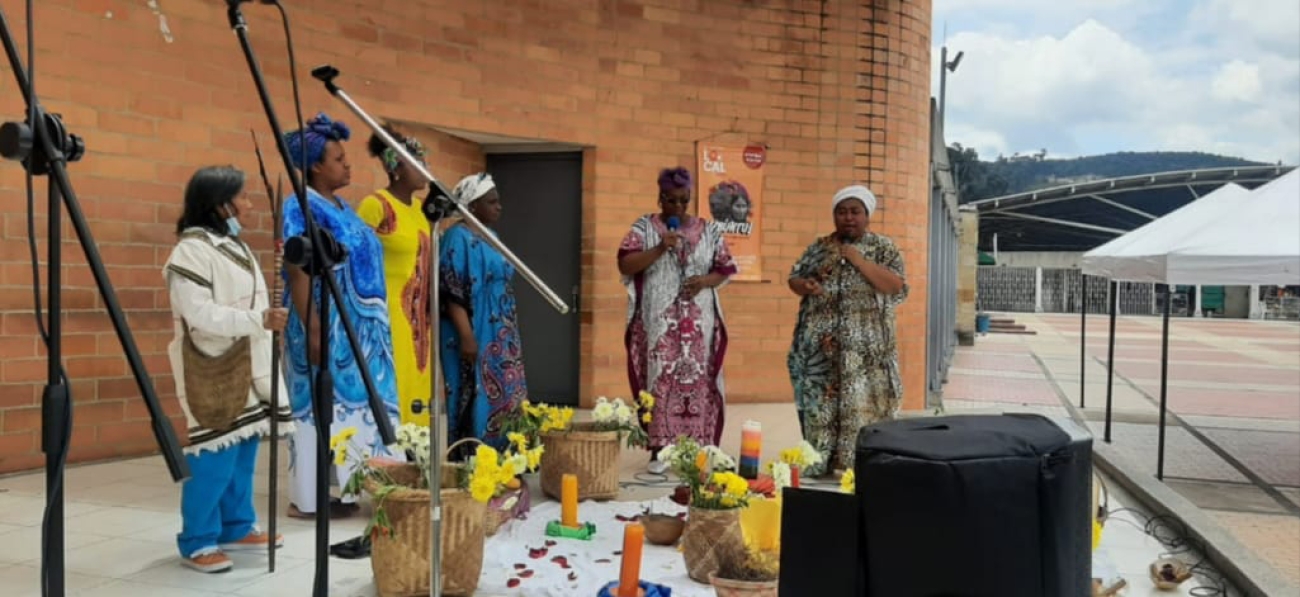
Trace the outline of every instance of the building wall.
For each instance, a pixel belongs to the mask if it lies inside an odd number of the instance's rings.
[[[363,127],[306,72],[326,62],[343,71],[338,83],[371,114],[404,123],[435,147],[431,168],[448,182],[482,167],[484,147],[434,129],[570,144],[584,148],[581,399],[627,393],[622,341],[626,301],[613,260],[618,243],[635,217],[656,209],[654,180],[659,167],[693,162],[694,143],[704,139],[767,143],[769,150],[765,196],[763,283],[735,283],[722,292],[732,342],[726,365],[730,401],[789,401],[791,393],[784,363],[798,303],[783,284],[789,267],[810,241],[831,229],[829,197],[853,179],[867,182],[882,199],[872,226],[895,239],[904,252],[912,294],[898,316],[907,408],[920,408],[924,398],[930,5],[927,1],[707,0],[536,1],[390,0],[375,2],[312,0],[290,4],[304,115],[322,110],[353,125],[358,134],[346,145],[354,167],[353,186],[343,193],[356,200],[381,183],[379,166],[365,155]],[[281,170],[263,113],[222,3],[203,0],[163,0],[155,12],[143,2],[122,0],[43,0],[36,5],[38,94],[90,148],[71,169],[79,197],[161,399],[174,419],[180,416],[164,350],[172,335],[160,268],[170,249],[183,184],[196,167],[229,162],[256,173],[248,129],[257,130],[272,178]],[[146,413],[76,242],[65,242],[65,353],[76,405],[74,461],[154,450]],[[11,162],[0,168],[0,413],[0,472],[39,464],[39,406],[46,362],[35,336],[20,168]],[[281,27],[270,7],[244,4],[252,37],[283,122],[291,120],[292,99]],[[0,78],[0,106],[8,119],[24,113],[8,72]],[[19,0],[0,0],[14,28],[26,23]],[[249,233],[253,246],[268,249],[268,233]],[[263,206],[262,186],[253,179],[254,202]],[[267,217],[246,227],[267,230]]]
[[[959,343],[965,347],[975,344],[976,330],[976,320],[978,257],[978,245],[979,217],[976,211],[961,211],[959,217],[958,281],[957,286],[958,297],[957,310],[957,334]]]

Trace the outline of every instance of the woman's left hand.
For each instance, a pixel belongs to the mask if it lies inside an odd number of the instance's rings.
[[[683,285],[684,293],[689,297],[693,297],[705,288],[709,287],[710,284],[707,276],[692,276],[685,281]]]

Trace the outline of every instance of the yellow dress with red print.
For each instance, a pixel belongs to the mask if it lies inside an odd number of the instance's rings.
[[[384,265],[401,422],[428,425],[432,387],[432,352],[430,318],[429,265],[431,245],[430,224],[421,211],[419,199],[415,199],[408,205],[382,188],[364,199],[357,208],[358,215],[376,231],[384,250]]]

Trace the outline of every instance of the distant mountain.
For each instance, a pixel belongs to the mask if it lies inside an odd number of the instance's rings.
[[[1172,171],[1268,165],[1263,163],[1237,158],[1197,152],[1122,152],[1068,159],[1047,159],[1045,150],[1030,155],[1000,156],[994,161],[981,161],[974,149],[955,144],[948,151],[957,173],[961,203],[1044,188],[1094,180]]]

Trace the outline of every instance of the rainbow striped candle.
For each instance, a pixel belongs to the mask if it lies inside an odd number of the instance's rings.
[[[743,478],[754,479],[758,478],[762,438],[761,423],[751,420],[745,422],[742,428],[742,432],[739,467],[739,473]]]

